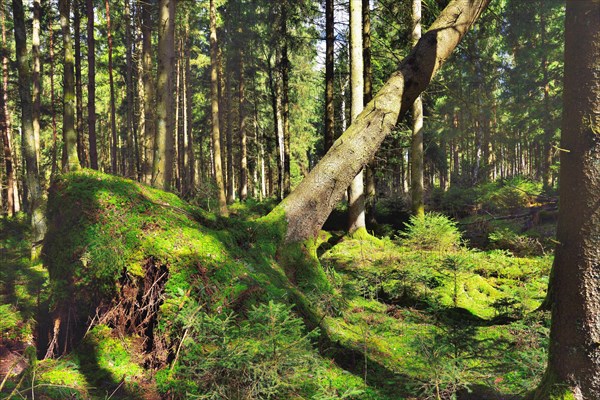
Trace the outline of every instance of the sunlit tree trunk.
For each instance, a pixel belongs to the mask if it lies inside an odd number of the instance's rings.
[[[427,86],[471,26],[487,6],[490,0],[452,0],[411,52],[401,63],[397,72],[393,74],[346,132],[336,141],[331,149],[303,180],[297,188],[274,210],[273,214],[284,214],[287,222],[285,241],[289,243],[298,243],[316,236],[330,212],[341,199],[346,189],[360,170],[371,160],[385,137],[395,126],[399,116],[404,114],[412,105],[414,101]]]
[[[326,12],[326,49],[325,72],[326,87],[325,98],[325,111],[326,109],[325,122],[324,151],[326,153],[333,144],[335,136],[334,89],[334,67],[335,63],[334,56],[335,35],[334,28],[334,0],[326,0],[325,10]]]
[[[173,67],[175,63],[175,46],[174,33],[176,0],[159,0],[158,61],[157,87],[156,98],[156,136],[153,169],[153,185],[166,190],[170,190],[173,178],[174,142],[174,118],[173,85]]]
[[[217,58],[218,54],[217,30],[216,23],[216,13],[215,0],[210,0],[210,44],[211,66],[211,105],[212,127],[212,141],[214,169],[214,176],[218,191],[219,213],[223,216],[228,216],[228,212],[223,179],[221,156],[220,131],[219,121],[218,70],[218,62]]]
[[[74,57],[71,34],[70,23],[70,11],[71,9],[69,0],[59,0],[60,19],[63,41],[63,143],[63,163],[62,167],[63,171],[73,171],[79,169],[80,165],[77,153],[77,134],[75,130],[75,93],[74,70]]]
[[[281,113],[283,133],[283,154],[284,158],[283,167],[283,186],[282,191],[284,197],[290,193],[291,189],[291,140],[289,108],[289,83],[290,65],[288,53],[288,32],[287,25],[288,19],[287,10],[288,4],[285,2],[281,2],[282,12],[281,10],[280,32],[282,43],[280,66],[281,66]]]
[[[351,125],[358,118],[364,107],[364,78],[363,73],[364,69],[363,60],[363,38],[362,22],[363,18],[362,9],[362,0],[350,0],[350,75],[351,97],[351,112],[350,121]],[[365,206],[364,183],[364,174],[362,169],[356,176],[349,187],[348,194],[348,208],[349,212],[348,219],[348,230],[351,234],[358,230],[365,227]]]
[[[23,4],[21,0],[13,0],[13,17],[17,62],[19,95],[21,100],[22,152],[25,161],[26,173],[25,177],[29,195],[29,214],[31,219],[32,233],[32,260],[38,260],[41,248],[41,243],[47,230],[43,207],[43,197],[39,179],[38,164],[35,148],[35,139],[33,129],[33,122],[31,85],[31,75],[29,64]]]
[[[413,215],[420,217],[424,217],[424,177],[423,154],[423,106],[421,96],[418,96],[414,102],[412,109],[412,131],[411,152],[410,156],[411,164],[411,176],[410,180],[411,184],[411,207]],[[412,0],[412,38],[413,46],[417,44],[421,37],[421,19],[422,9],[421,0]]]
[[[49,39],[48,44],[49,50],[50,72],[50,94],[51,100],[50,104],[52,121],[52,149],[51,172],[51,176],[54,177],[58,169],[58,139],[56,115],[55,83],[54,78],[55,69],[54,60],[54,27],[52,22],[52,18],[49,18],[48,26],[49,28]]]
[[[111,27],[110,8],[109,0],[105,0],[106,13],[107,29],[108,51],[108,68],[110,92],[110,120],[111,142],[110,148],[111,164],[111,171],[114,175],[118,173],[118,156],[117,154],[118,142],[116,124],[116,111],[114,87],[113,64],[113,47]]]
[[[142,174],[145,183],[151,183],[152,179],[152,168],[154,156],[155,128],[154,125],[156,117],[155,118],[154,85],[154,81],[152,75],[152,23],[150,5],[146,0],[138,0],[141,11],[142,52],[142,77],[144,98],[143,102],[144,106],[144,129],[142,143],[143,151]]]
[[[240,171],[239,194],[241,201],[245,201],[248,196],[248,160],[247,143],[246,120],[246,113],[245,109],[246,105],[245,90],[244,61],[244,52],[240,45],[238,57],[239,61],[238,93],[239,103],[239,119],[238,123],[239,127],[240,147]],[[239,33],[243,34],[243,30]]]
[[[33,7],[32,40],[32,53],[33,69],[32,73],[33,115],[33,126],[34,132],[36,157],[39,164],[40,158],[40,123],[41,101],[41,94],[42,90],[41,83],[41,72],[40,49],[40,21],[41,7],[40,0],[33,0]]]
[[[76,100],[76,116],[77,152],[81,167],[82,166],[87,166],[87,159],[84,136],[83,111],[82,69],[81,60],[81,37],[80,33],[81,25],[81,7],[80,0],[75,0],[74,7],[74,26],[75,60],[75,78]]]
[[[123,171],[124,175],[132,179],[136,178],[136,165],[135,158],[133,121],[135,104],[134,106],[133,61],[133,50],[132,27],[132,22],[130,0],[125,0],[124,13],[125,26],[126,64],[126,122],[125,139],[123,142],[125,149],[123,156],[125,167]]]

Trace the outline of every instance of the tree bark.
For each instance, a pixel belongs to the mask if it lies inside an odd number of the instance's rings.
[[[47,229],[43,208],[43,197],[39,179],[38,163],[35,150],[35,141],[33,128],[32,96],[30,87],[31,77],[28,55],[23,4],[21,0],[12,0],[15,42],[17,59],[18,83],[21,105],[22,143],[22,150],[26,168],[26,181],[29,193],[29,211],[32,227],[32,260],[36,260],[39,256],[40,246]]]
[[[0,119],[3,143],[5,170],[7,177],[6,200],[8,216],[11,216],[20,211],[20,205],[18,193],[16,189],[16,177],[14,163],[12,144],[12,137],[10,115],[8,108],[8,65],[6,29],[4,7],[4,2],[0,0],[0,14],[2,26],[2,90],[0,94],[1,109],[0,111],[1,115]]]
[[[89,144],[90,164],[91,168],[97,170],[98,166],[97,140],[96,133],[95,85],[95,49],[94,26],[94,5],[93,0],[86,0],[87,28],[87,43],[88,47],[87,51],[88,69],[88,82],[87,86],[88,92],[88,101],[87,105],[88,115],[88,136]]]
[[[411,208],[413,215],[420,218],[424,217],[424,177],[423,154],[423,106],[421,96],[418,96],[412,107],[412,130],[411,153],[410,157],[411,161],[411,176],[410,180],[411,184]],[[412,0],[412,27],[413,25],[412,37],[413,47],[417,44],[421,37],[421,21],[422,7],[421,0]]]
[[[560,162],[560,203],[557,233],[558,244],[556,250],[551,283],[552,305],[552,318],[548,367],[543,381],[535,396],[536,399],[546,399],[557,394],[555,398],[600,399],[600,290],[599,277],[600,249],[597,242],[600,237],[600,118],[600,76],[598,72],[600,65],[600,3],[596,1],[579,1],[571,0],[566,2],[565,37],[565,66],[563,104],[563,115]]]
[[[114,175],[118,173],[117,163],[118,157],[117,153],[118,143],[116,124],[116,111],[114,87],[113,64],[112,56],[113,48],[111,28],[110,9],[109,0],[105,0],[107,27],[108,53],[108,69],[109,75],[110,97],[110,118],[111,140],[110,150],[111,160],[111,171]]]
[[[219,85],[218,78],[218,47],[217,36],[215,0],[210,0],[210,43],[211,65],[211,92],[212,140],[215,180],[217,186],[218,192],[219,212],[221,216],[228,216],[228,212],[224,186],[223,181],[220,138],[219,113],[219,93],[218,89]]]
[[[363,43],[362,21],[363,17],[362,10],[362,0],[350,0],[350,64],[351,108],[350,124],[354,123],[364,108]],[[353,180],[348,191],[348,232],[351,234],[366,227],[365,218],[364,174],[362,168]]]
[[[325,153],[330,149],[333,144],[335,136],[334,89],[334,47],[335,43],[334,22],[334,0],[326,0],[325,10],[326,12],[326,53],[325,78],[326,82],[325,105],[326,112],[325,121],[324,151]]]
[[[175,56],[175,46],[174,33],[176,0],[159,0],[158,65],[156,107],[156,136],[153,169],[153,185],[164,190],[170,190],[173,178],[174,144],[174,116],[173,89],[173,68]]]
[[[81,25],[81,7],[80,0],[75,0],[74,5],[74,26],[75,60],[75,78],[76,100],[76,116],[77,152],[80,165],[85,167],[87,165],[86,158],[87,160],[85,145],[83,123],[83,102],[82,79],[81,52],[81,37],[80,33]]]
[[[125,139],[123,142],[125,146],[125,150],[123,155],[125,167],[122,174],[131,179],[135,179],[136,175],[136,164],[135,160],[133,120],[134,106],[133,69],[133,55],[132,22],[130,0],[125,0],[124,13],[125,25],[126,67],[126,122]]]
[[[40,159],[40,126],[41,94],[42,90],[41,83],[41,72],[40,49],[40,29],[41,7],[40,0],[33,0],[32,46],[33,70],[32,77],[33,99],[33,123],[36,157],[39,164]]]
[[[51,100],[50,104],[52,121],[52,149],[51,172],[51,176],[54,177],[58,169],[58,139],[56,115],[55,83],[54,78],[55,67],[54,62],[54,27],[52,22],[52,18],[49,18],[49,41],[48,46],[49,50],[50,72],[50,94]]]
[[[281,22],[280,33],[282,42],[281,57],[281,76],[282,80],[281,91],[281,112],[283,131],[283,154],[284,158],[283,165],[283,197],[287,196],[291,191],[291,155],[290,151],[291,141],[289,109],[289,83],[290,65],[288,53],[288,32],[287,25],[288,19],[287,12],[288,2],[281,2],[282,11],[281,14]]]
[[[243,201],[247,200],[248,194],[248,160],[247,143],[246,118],[245,105],[246,107],[245,88],[244,63],[244,51],[240,45],[238,54],[239,62],[238,92],[239,102],[238,108],[239,116],[238,124],[239,126],[240,148],[240,173],[239,192],[240,200]],[[240,28],[240,36],[244,33]]]
[[[155,109],[154,94],[155,90],[154,83],[152,76],[152,33],[150,5],[146,0],[138,0],[141,9],[142,53],[142,67],[143,71],[142,75],[144,99],[144,113],[143,154],[142,173],[144,182],[151,183],[152,179],[152,169],[154,156],[155,128],[154,124],[155,120]]]
[[[392,75],[372,101],[365,108],[358,118],[336,142],[330,150],[300,184],[276,209],[273,213],[284,213],[287,223],[285,239],[287,243],[300,242],[316,236],[330,212],[341,199],[346,189],[356,175],[372,158],[383,140],[396,124],[399,115],[403,115],[410,107],[419,94],[426,88],[435,74],[446,60],[471,26],[487,6],[491,0],[452,0],[411,52],[400,65],[398,71]]]
[[[70,12],[71,8],[69,0],[60,0],[59,3],[61,27],[63,39],[63,56],[64,64],[63,87],[63,151],[64,151],[62,168],[64,172],[73,171],[79,169],[80,165],[77,153],[77,134],[75,130],[75,93],[74,70],[74,57],[70,26]]]

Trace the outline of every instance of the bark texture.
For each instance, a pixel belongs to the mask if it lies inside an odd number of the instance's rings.
[[[86,0],[87,28],[87,39],[88,51],[87,55],[88,65],[88,97],[87,101],[88,119],[88,132],[89,148],[90,164],[91,168],[97,170],[98,166],[97,141],[96,134],[96,122],[95,99],[95,48],[94,25],[94,5],[93,0]]]
[[[350,119],[351,125],[358,118],[364,107],[364,87],[363,40],[362,22],[363,18],[362,7],[362,0],[350,0],[350,52],[351,56],[350,75],[351,97],[351,108]],[[364,175],[362,168],[352,182],[349,188],[348,195],[348,232],[351,234],[360,229],[366,227],[365,218]]]
[[[399,115],[403,115],[410,107],[419,94],[424,90],[471,26],[487,6],[491,0],[452,0],[411,52],[399,66],[399,70],[392,75],[372,101],[368,104],[358,118],[334,144],[330,150],[301,183],[277,208],[274,212],[284,211],[288,224],[285,239],[287,243],[299,242],[316,236],[330,212],[341,199],[347,187],[359,171],[371,160],[384,138],[394,128]]]
[[[567,1],[565,35],[565,65],[561,145],[560,166],[560,205],[557,237],[559,244],[556,249],[553,274],[552,291],[553,299],[550,354],[546,377],[535,398],[548,399],[558,387],[569,387],[570,394],[563,398],[590,399],[600,399],[600,160],[600,1]]]
[[[213,0],[210,0],[210,43],[211,65],[211,100],[212,122],[212,143],[215,181],[217,186],[218,191],[219,213],[223,216],[228,216],[228,211],[223,178],[221,151],[221,145],[219,111],[219,94],[218,71],[218,48],[216,18],[216,8]]]
[[[423,135],[423,105],[421,96],[418,96],[412,107],[412,131],[411,154],[411,204],[412,214],[420,218],[424,216],[424,194]],[[412,37],[413,46],[417,44],[422,34],[421,24],[422,10],[421,0],[413,0],[412,5],[412,22],[413,26]]]
[[[74,56],[70,25],[70,10],[71,8],[69,0],[60,0],[59,3],[61,28],[63,37],[63,56],[64,64],[63,87],[63,131],[64,151],[62,168],[64,172],[77,170],[80,166],[76,148],[77,136],[75,129],[75,93],[74,70]]]
[[[173,81],[172,77],[175,60],[175,46],[174,33],[176,0],[160,0],[159,5],[158,66],[156,102],[156,137],[153,170],[153,185],[166,190],[170,190],[173,177],[174,145],[174,122]]]

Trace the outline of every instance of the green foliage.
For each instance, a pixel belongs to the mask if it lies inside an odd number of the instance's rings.
[[[408,224],[406,224],[406,231],[401,233],[402,241],[405,245],[418,249],[426,250],[447,251],[457,248],[460,244],[461,238],[461,234],[457,227],[456,223],[452,221],[447,217],[438,213],[426,213],[423,218],[412,216]]]
[[[195,324],[191,325],[182,345],[181,357],[173,369],[161,371],[157,377],[157,382],[161,392],[170,394],[176,398],[188,396],[205,399],[266,399],[289,398],[294,394],[319,394],[316,398],[330,398],[336,391],[323,386],[324,372],[312,348],[311,339],[316,337],[316,332],[306,332],[302,320],[293,314],[290,307],[280,303],[270,301],[250,308],[246,319],[239,320],[231,313],[211,315],[200,313]]]

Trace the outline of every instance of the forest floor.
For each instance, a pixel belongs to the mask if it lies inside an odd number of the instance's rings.
[[[351,238],[323,231],[317,252],[331,287],[305,293],[309,302],[325,312],[321,323],[327,327],[327,341],[319,330],[308,330],[294,310],[289,284],[277,261],[273,228],[261,218],[273,205],[250,202],[232,205],[233,217],[226,221],[168,194],[127,180],[91,172],[68,175],[50,196],[51,237],[46,244],[46,268],[29,266],[25,219],[0,219],[0,296],[0,398],[83,399],[233,398],[330,399],[447,399],[518,399],[535,387],[545,367],[550,315],[537,309],[544,299],[552,257],[544,254],[541,236],[522,234],[522,220],[476,221],[472,215],[462,220],[467,235],[492,235],[486,249],[473,249],[462,243],[423,249],[407,236],[377,237],[362,235]],[[43,360],[54,323],[63,320],[54,359]],[[552,230],[552,221],[535,227],[538,233]],[[528,214],[526,209],[513,210],[513,214]]]

